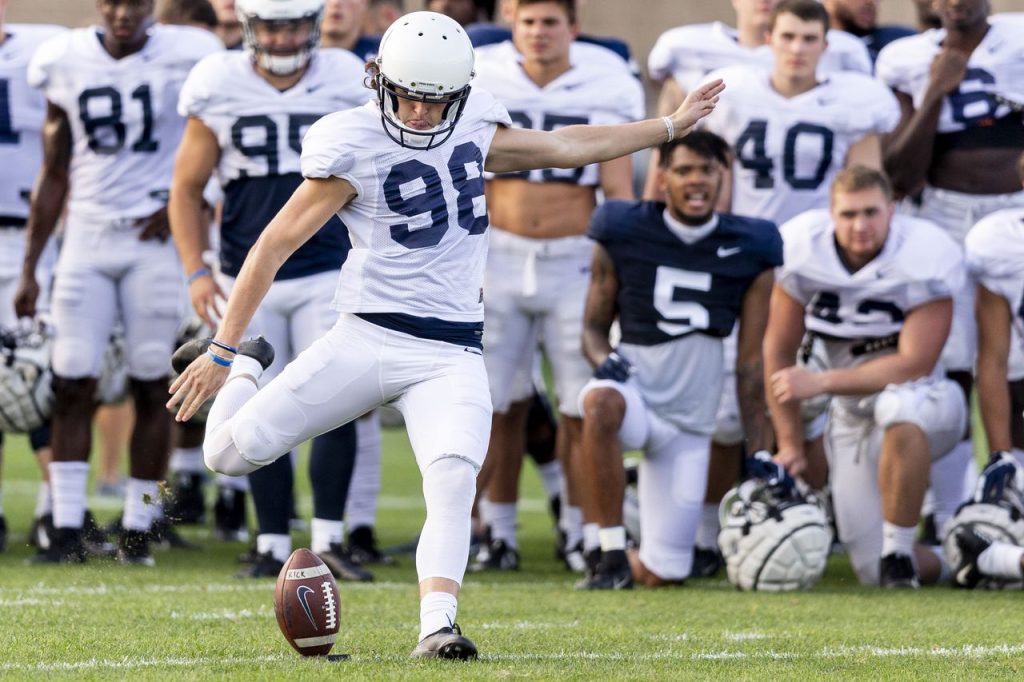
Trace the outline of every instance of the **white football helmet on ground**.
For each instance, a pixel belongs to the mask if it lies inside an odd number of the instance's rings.
[[[0,331],[0,431],[12,433],[28,433],[41,427],[50,417],[53,406],[52,373],[50,367],[52,336],[46,325],[38,324],[29,328]]]
[[[324,10],[324,0],[236,0],[235,10],[242,27],[246,47],[254,63],[276,76],[287,76],[305,67],[319,44],[320,26]],[[286,28],[297,33],[308,30],[305,40],[295,49],[282,50],[261,43],[258,34],[263,25],[272,30]]]
[[[766,467],[777,467],[768,460],[752,471],[754,476],[731,490],[721,502],[721,528],[718,545],[726,563],[729,582],[742,590],[785,591],[811,588],[824,573],[832,542],[832,536],[824,508],[813,495],[800,493],[794,481],[779,467],[773,472]]]
[[[955,538],[958,532],[965,527],[973,529],[993,540],[1024,547],[1024,471],[1010,453],[997,452],[993,454],[988,464],[980,476],[972,497],[959,508],[953,518],[948,522],[944,537],[943,546],[946,560],[952,567],[960,564],[960,550]],[[979,585],[989,588],[1020,588],[1024,586],[1020,581],[1007,581],[986,577]]]
[[[460,25],[452,19],[440,13],[423,11],[409,13],[396,21],[382,36],[373,83],[378,95],[384,129],[393,140],[404,147],[429,149],[444,143],[451,135],[464,110],[474,72],[475,57],[472,43]],[[428,130],[420,130],[406,126],[398,117],[398,102],[399,98],[434,104],[446,104],[440,124]]]

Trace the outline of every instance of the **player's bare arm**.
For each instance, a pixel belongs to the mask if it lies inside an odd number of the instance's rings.
[[[896,92],[903,114],[900,125],[888,138],[885,156],[885,167],[899,193],[906,194],[916,191],[923,185],[933,157],[934,141],[944,98],[958,87],[965,74],[969,53],[958,50],[944,49],[936,56],[931,68],[931,77],[921,105],[915,108],[908,94]]]
[[[203,192],[218,162],[219,146],[213,131],[196,118],[189,118],[177,155],[168,206],[171,232],[188,280],[189,297],[196,313],[210,328],[216,328],[215,318],[219,318],[221,314],[217,300],[226,298],[205,266],[202,256],[207,240],[209,226],[204,208]],[[204,272],[208,273],[193,279],[192,274]]]
[[[774,278],[773,270],[766,270],[755,279],[744,296],[739,322],[736,367],[736,386],[739,409],[749,453],[770,447],[771,439],[766,409],[764,386],[764,366],[762,348],[768,321],[768,313]]]
[[[793,369],[805,329],[804,318],[804,307],[780,286],[775,284],[771,293],[767,326],[765,332],[763,347],[764,374],[766,383],[770,389],[772,376]],[[783,402],[770,390],[766,390],[765,399],[769,408],[777,445],[776,460],[785,466],[792,475],[799,475],[806,466],[804,447],[804,433],[798,401]]]
[[[600,163],[600,186],[605,199],[634,200],[632,170],[632,158],[628,155]]]
[[[595,243],[593,253],[591,268],[591,278],[585,305],[582,340],[583,353],[594,367],[601,365],[613,349],[609,341],[609,332],[617,313],[616,300],[619,284],[614,265],[607,251],[599,244]]]
[[[509,172],[542,168],[575,168],[620,157],[665,141],[668,136],[666,122],[661,119],[651,119],[634,123],[615,125],[586,125],[568,126],[552,132],[544,132],[513,128],[498,127],[486,161],[486,169],[493,172]],[[671,117],[674,138],[687,134],[699,120],[712,112],[725,85],[721,80],[716,80],[693,91]]]
[[[19,316],[31,317],[35,316],[39,287],[35,277],[35,270],[44,248],[55,228],[63,209],[69,186],[69,176],[72,148],[70,123],[65,111],[48,101],[46,118],[42,132],[43,146],[43,163],[32,192],[22,273],[15,299],[15,309]]]
[[[245,330],[282,264],[320,229],[328,219],[357,195],[354,187],[346,180],[333,177],[325,179],[306,179],[263,232],[246,258],[228,300],[224,316],[218,330],[217,340],[236,348]],[[222,386],[227,376],[227,368],[216,364],[203,354],[193,362],[170,387],[171,398],[167,404],[170,409],[181,403],[175,419],[186,422],[203,403]]]
[[[1011,309],[1005,298],[978,283],[975,306],[978,329],[978,353],[975,379],[982,421],[991,451],[1008,451],[1012,449],[1010,425],[1011,403],[1007,379],[1011,337]]]
[[[884,170],[884,164],[880,136],[872,132],[851,145],[848,151],[844,166],[848,168],[857,165],[879,170]]]
[[[924,304],[909,312],[900,334],[896,353],[875,359],[857,367],[833,369],[815,373],[794,366],[774,373],[770,378],[770,390],[780,402],[795,402],[822,394],[851,395],[867,395],[881,391],[889,384],[900,384],[928,376],[936,365],[949,332],[952,318],[952,299],[937,299]]]

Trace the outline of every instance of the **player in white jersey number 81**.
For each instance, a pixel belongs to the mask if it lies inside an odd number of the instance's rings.
[[[492,413],[479,339],[483,317],[481,298],[487,222],[482,173],[572,167],[612,159],[684,134],[713,109],[724,84],[715,82],[694,91],[671,117],[615,126],[572,126],[549,132],[512,128],[507,112],[486,92],[469,87],[475,59],[469,39],[457,23],[443,15],[420,11],[403,17],[383,37],[379,57],[369,70],[379,98],[366,106],[330,115],[312,125],[303,142],[302,170],[306,179],[266,229],[249,253],[230,296],[215,345],[181,348],[178,362],[197,356],[172,386],[169,406],[181,405],[176,418],[184,421],[219,388],[207,422],[206,461],[213,470],[238,475],[268,464],[305,439],[356,418],[383,403],[392,401],[403,413],[421,474],[427,513],[417,555],[421,603],[420,643],[413,653],[423,657],[470,658],[477,648],[455,628],[457,597],[466,566],[476,476],[485,455]],[[343,313],[337,325],[298,357],[259,393],[260,362],[235,352],[244,331],[280,264],[336,212],[349,228],[354,247],[342,270],[335,306]]]

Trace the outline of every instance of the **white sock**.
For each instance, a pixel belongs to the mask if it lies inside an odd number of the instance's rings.
[[[224,474],[216,474],[216,486],[219,488],[225,488],[240,492],[249,492],[249,485],[247,476],[231,476]]]
[[[36,505],[34,513],[34,518],[40,518],[48,513],[52,513],[53,508],[52,503],[51,485],[47,482],[40,482],[37,492],[37,496]]]
[[[158,495],[158,481],[129,478],[127,482],[125,497],[125,503],[122,521],[122,526],[127,530],[148,531],[152,525],[153,515],[153,509],[159,504]]]
[[[204,473],[206,469],[204,461],[202,445],[191,448],[175,448],[171,456],[168,467],[170,472],[178,473],[199,474]]]
[[[452,594],[445,592],[430,592],[422,597],[420,605],[420,617],[421,621],[419,637],[420,640],[446,627],[451,627],[456,623],[457,607],[457,598]]]
[[[289,535],[283,534],[259,534],[257,537],[257,553],[262,554],[269,552],[273,557],[279,561],[284,562],[288,559],[291,553],[291,539]]]
[[[1020,466],[1024,467],[1024,450],[1017,448],[1012,448],[1011,453],[1014,457]]]
[[[560,529],[566,534],[566,546],[571,549],[583,540],[583,516],[581,507],[567,505],[568,497],[563,497],[562,514],[559,524]]]
[[[502,540],[512,549],[517,549],[516,528],[518,506],[516,502],[508,503],[499,503],[491,502],[488,507],[489,520],[492,541]]]
[[[381,485],[381,466],[382,444],[379,417],[375,410],[367,417],[360,419],[356,422],[357,440],[357,448],[355,464],[345,508],[345,517],[350,529],[366,526],[371,528],[375,525],[377,506]]]
[[[545,464],[536,467],[548,499],[558,496],[561,492],[562,488],[562,471],[561,464],[557,459]]]
[[[82,528],[84,521],[87,481],[89,466],[88,462],[51,462],[49,466],[50,484],[52,489],[54,526],[58,528]]]
[[[583,551],[586,553],[601,547],[600,536],[600,526],[596,523],[584,523],[582,527],[582,541]],[[572,549],[575,545],[569,545],[568,549]]]
[[[891,523],[883,521],[883,540],[881,556],[885,556],[895,553],[906,555],[912,557],[917,531],[916,526],[906,527],[901,527]]]
[[[318,553],[329,551],[331,544],[341,544],[344,536],[344,522],[317,518],[313,517],[311,527],[311,548],[314,553]]]
[[[695,542],[695,546],[706,549],[717,549],[718,545],[718,536],[720,528],[719,511],[719,506],[715,504],[710,504],[704,503],[701,508],[699,524],[697,530]]]
[[[626,535],[624,526],[614,526],[616,527],[600,528],[599,533],[600,547],[603,552],[618,550],[624,550],[626,545]]]
[[[995,541],[978,556],[978,567],[981,572],[989,576],[1010,579],[1018,579],[1022,578],[1021,560],[1024,555],[1024,548],[1004,542]]]
[[[946,456],[932,462],[930,470],[930,488],[932,495],[931,513],[934,517],[936,531],[939,538],[944,538],[946,525],[955,513],[960,504],[964,502],[965,471],[969,468],[974,468],[974,460],[973,445],[970,440],[960,441]]]

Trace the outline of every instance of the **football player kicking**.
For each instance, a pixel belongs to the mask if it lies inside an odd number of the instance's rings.
[[[236,9],[242,22],[246,51],[222,51],[203,60],[190,74],[181,92],[179,111],[189,118],[177,159],[169,207],[173,234],[188,276],[189,291],[196,313],[214,329],[218,317],[217,300],[222,290],[231,290],[245,257],[263,229],[300,184],[300,140],[309,126],[323,115],[366,102],[363,62],[345,50],[317,48],[324,0],[237,0]],[[264,335],[277,351],[277,361],[266,371],[269,378],[332,326],[338,315],[330,308],[338,273],[350,244],[339,218],[333,217],[279,269],[250,326],[249,333]],[[313,496],[312,548],[340,579],[369,580],[373,576],[353,563],[342,546],[344,505],[355,454],[355,425],[348,425],[318,436],[311,447],[310,474]],[[244,574],[253,577],[276,577],[292,549],[289,532],[293,471],[291,457],[282,457],[272,465],[248,476],[258,519],[257,559]],[[224,196],[220,234],[220,288],[201,258],[208,224],[204,212],[203,191],[214,170],[223,186]]]
[[[148,536],[158,497],[157,483],[165,476],[171,421],[162,404],[176,332],[183,312],[184,292],[181,264],[168,238],[166,200],[175,152],[185,123],[174,110],[179,90],[190,68],[202,57],[223,48],[219,40],[206,31],[190,27],[150,26],[153,0],[99,0],[102,28],[81,28],[49,40],[36,51],[29,66],[29,83],[43,91],[48,102],[43,137],[43,164],[32,196],[26,249],[16,301],[18,315],[33,316],[39,292],[34,270],[68,200],[63,246],[57,266],[52,308],[56,331],[52,363],[54,375],[53,461],[50,465],[55,536],[48,549],[36,556],[40,562],[84,562],[82,535],[92,417],[95,407],[96,385],[112,329],[119,317],[125,330],[127,364],[137,416],[130,446],[130,475],[126,493],[120,558],[126,562],[152,565]]]
[[[934,550],[914,543],[931,462],[948,454],[958,440],[967,418],[964,397],[957,384],[945,378],[938,360],[951,323],[953,294],[965,281],[965,267],[958,245],[930,222],[894,215],[891,187],[881,171],[857,166],[840,171],[831,187],[831,209],[804,213],[781,227],[786,255],[773,290],[764,350],[767,395],[778,444],[778,460],[797,473],[804,464],[804,436],[799,413],[801,401],[825,394],[833,395],[827,439],[833,506],[839,536],[861,583],[908,589],[939,578],[942,563]],[[792,365],[806,329],[822,343],[826,369],[816,374]]]
[[[739,319],[739,358],[753,357],[760,368],[760,345],[765,329],[774,268],[782,263],[782,241],[774,223],[714,212],[729,159],[729,146],[716,135],[703,131],[660,145],[661,183],[667,202],[607,202],[596,211],[588,233],[593,240],[592,278],[586,302],[583,349],[596,371],[578,398],[583,414],[583,459],[587,509],[594,509],[599,526],[601,557],[597,568],[576,586],[585,589],[617,589],[632,586],[634,577],[648,587],[681,582],[689,576],[707,476],[710,440],[723,381],[723,340]],[[639,554],[627,560],[622,513],[625,482],[622,447],[644,450],[638,479],[641,539]],[[766,447],[764,391],[755,400],[744,402],[744,419],[754,450]],[[609,331],[617,317],[623,341],[614,349],[609,341]]]
[[[492,222],[484,292],[486,312],[485,355],[494,413],[486,470],[488,504],[482,507],[483,521],[490,526],[491,540],[473,570],[518,568],[516,532],[519,475],[525,448],[524,429],[533,388],[532,375],[538,347],[542,344],[553,371],[561,416],[558,428],[565,430],[563,460],[571,506],[579,506],[581,478],[573,457],[578,451],[582,426],[576,398],[592,372],[580,349],[584,301],[589,280],[590,244],[584,235],[600,189],[606,198],[632,199],[632,163],[628,156],[602,163],[564,170],[551,168],[496,176],[485,183]],[[477,84],[492,93],[507,109],[515,127],[549,131],[572,124],[627,122],[643,118],[643,89],[623,61],[605,48],[573,41],[578,30],[574,0],[520,0],[516,3],[512,40],[477,49]]]
[[[483,171],[507,172],[546,168],[574,168],[619,157],[689,132],[699,119],[712,110],[724,85],[717,81],[693,92],[673,116],[623,125],[571,126],[550,132],[514,128],[505,108],[483,89],[470,90],[474,61],[472,46],[459,24],[441,14],[418,12],[405,16],[383,36],[380,55],[369,71],[378,101],[325,117],[311,127],[303,143],[302,172],[306,178],[249,252],[231,293],[218,335],[210,344],[188,344],[176,355],[178,367],[191,361],[171,388],[170,406],[180,405],[177,419],[184,420],[219,389],[207,423],[206,460],[211,469],[231,474],[247,473],[268,464],[305,439],[346,423],[385,402],[393,402],[403,414],[423,482],[426,516],[417,551],[420,599],[420,641],[413,656],[469,659],[477,649],[456,627],[457,597],[466,568],[476,476],[485,456],[491,420],[491,406],[481,347],[483,312],[481,291],[487,246]],[[261,391],[257,387],[270,358],[268,345],[260,340],[238,343],[281,264],[337,212],[352,234],[353,248],[342,269],[335,305],[342,315],[333,329],[304,351]]]

